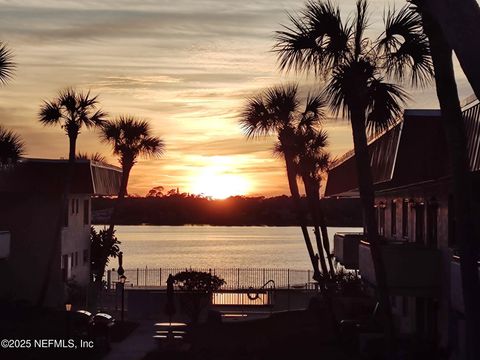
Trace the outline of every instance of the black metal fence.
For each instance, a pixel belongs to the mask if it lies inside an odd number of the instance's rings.
[[[226,290],[254,288],[260,288],[270,280],[274,280],[276,288],[302,288],[309,287],[312,283],[312,278],[313,272],[309,270],[258,268],[188,268],[146,268],[126,269],[124,274],[127,278],[126,283],[126,287],[166,287],[166,281],[170,273],[174,275],[182,271],[189,270],[208,272],[221,278],[225,281],[225,285],[221,289]],[[113,288],[118,280],[118,273],[113,269],[107,271],[105,277],[108,288]]]

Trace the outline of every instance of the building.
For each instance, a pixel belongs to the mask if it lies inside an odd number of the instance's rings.
[[[12,168],[3,169],[0,173],[0,274],[2,285],[0,289],[0,298],[9,301],[19,301],[34,304],[38,301],[41,286],[49,268],[51,269],[48,293],[46,303],[53,306],[60,305],[65,301],[65,282],[73,280],[80,286],[85,286],[89,283],[90,265],[90,256],[91,196],[96,195],[116,195],[120,186],[121,172],[119,168],[88,160],[77,160],[73,169],[67,212],[61,215],[63,204],[62,197],[68,172],[68,160],[25,159]],[[62,233],[61,244],[55,247],[59,226]],[[50,258],[55,262],[49,267]]]
[[[369,143],[371,166],[375,190],[375,203],[379,233],[385,240],[381,247],[396,325],[401,333],[415,335],[436,343],[455,354],[462,353],[463,346],[464,312],[459,264],[456,254],[455,224],[449,156],[445,136],[440,119],[440,110],[406,110],[402,121]],[[356,178],[355,158],[353,154],[347,154],[329,173],[325,195],[329,197],[350,197],[359,196]],[[349,261],[350,267],[357,268],[364,282],[374,288],[376,284],[368,239],[361,240],[357,249],[352,250],[352,241],[358,243],[358,238],[340,235],[335,240],[335,253],[342,263],[347,251],[356,256],[354,250],[358,251],[358,262]],[[480,183],[480,103],[476,100],[464,107],[464,118],[467,134],[470,166],[477,189]]]

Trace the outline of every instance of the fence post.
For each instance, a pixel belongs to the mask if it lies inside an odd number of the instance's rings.
[[[265,284],[266,280],[265,275],[265,271],[266,271],[264,267],[263,269],[263,284]]]
[[[145,270],[144,283],[145,288],[147,285],[147,280],[148,268],[149,267],[145,266]]]
[[[160,268],[159,271],[159,286],[162,286],[162,268]]]
[[[237,289],[240,289],[240,268],[237,268]]]
[[[139,285],[139,269],[137,266],[137,281],[136,282],[138,288]]]
[[[310,280],[310,270],[308,270],[307,275],[307,287]]]
[[[287,286],[289,290],[290,288],[290,269],[287,269]]]

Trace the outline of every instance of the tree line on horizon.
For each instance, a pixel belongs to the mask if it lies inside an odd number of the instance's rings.
[[[218,200],[196,195],[176,194],[162,196],[130,197],[126,198],[118,209],[117,224],[128,225],[148,224],[153,225],[188,225],[192,224],[201,225],[250,226],[299,226],[292,198],[285,195],[273,197],[261,197],[233,196],[226,199]],[[328,226],[345,227],[361,227],[363,223],[359,199],[331,199],[321,199],[325,215],[325,221]],[[108,222],[115,199],[104,197],[92,198],[92,223],[102,225]],[[309,227],[314,225],[313,218],[308,217],[305,222]],[[302,206],[307,208],[307,199],[302,197]]]

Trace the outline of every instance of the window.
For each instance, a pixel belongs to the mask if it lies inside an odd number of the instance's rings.
[[[408,237],[408,205],[409,207],[408,199],[404,199],[402,203],[402,236],[404,237]]]
[[[83,264],[85,265],[89,262],[88,255],[88,249],[84,249],[83,252]]]
[[[75,199],[71,199],[71,213],[74,214],[75,210]]]
[[[78,266],[78,252],[75,252],[75,258],[74,256],[75,262],[75,267]]]
[[[79,199],[75,199],[75,213],[78,214],[79,210]]]
[[[71,262],[70,263],[72,269],[74,266],[74,253],[72,252],[70,256],[70,258]]]
[[[385,236],[385,205],[383,202],[379,204],[378,212],[379,210],[379,235],[384,236]]]
[[[425,206],[423,202],[416,204],[415,209],[415,242],[419,243],[423,243],[424,242],[425,226]]]
[[[62,280],[65,281],[68,279],[68,255],[63,255],[62,258]]]
[[[392,236],[396,234],[396,202],[397,201],[393,200],[391,202],[391,234]]]
[[[89,225],[90,221],[89,214],[90,207],[90,203],[88,199],[86,200],[84,200],[83,208],[84,222],[85,225]]]

